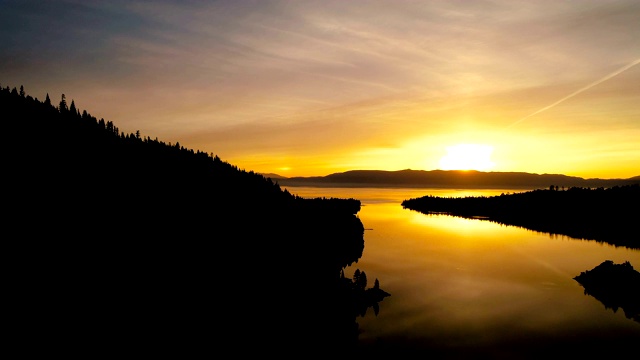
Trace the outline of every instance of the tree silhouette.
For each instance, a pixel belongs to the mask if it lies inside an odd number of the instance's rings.
[[[96,346],[114,345],[109,337],[114,324],[121,335],[139,340],[140,347],[163,342],[186,344],[208,336],[200,326],[213,323],[222,330],[223,342],[229,343],[245,331],[247,323],[281,323],[280,328],[269,331],[257,344],[271,346],[285,339],[310,349],[352,342],[358,334],[353,302],[374,306],[351,279],[344,279],[343,269],[360,259],[364,246],[364,227],[356,215],[361,203],[353,199],[305,199],[283,190],[269,178],[222,161],[218,156],[141,136],[139,130],[132,134],[121,133],[112,121],[98,120],[84,110],[80,117],[73,101],[69,110],[63,93],[58,108],[51,106],[48,93],[44,103],[20,96],[17,89],[0,91],[0,108],[11,116],[7,134],[29,134],[29,142],[22,144],[19,136],[12,137],[20,156],[7,153],[10,187],[18,196],[10,196],[4,205],[12,211],[4,217],[17,230],[45,241],[18,244],[25,247],[20,256],[25,284],[38,283],[32,287],[38,294],[26,294],[38,301],[41,291],[48,292],[46,309],[56,308],[67,323],[80,324],[82,331],[71,334],[80,340],[99,341]],[[300,319],[311,308],[318,314],[312,333],[299,331]],[[232,275],[221,275],[237,261],[245,263]],[[366,283],[366,275],[358,270],[357,283],[361,290]],[[211,312],[211,304],[217,302],[226,310],[223,314]],[[46,241],[50,237],[64,237],[64,243]],[[237,279],[251,279],[250,285]],[[89,296],[95,300],[78,301]]]
[[[640,248],[637,235],[637,220],[640,216],[640,209],[637,205],[640,201],[640,183],[621,186],[616,186],[606,189],[602,187],[596,189],[573,187],[561,192],[558,186],[552,184],[547,191],[542,189],[498,196],[481,197],[442,198],[429,195],[424,197],[404,200],[401,206],[424,213],[444,213],[455,216],[473,218],[482,217],[487,220],[505,224],[519,226],[538,231],[566,235],[574,238],[595,240],[636,249]]]
[[[71,104],[69,108],[70,113],[74,115],[78,115],[78,111],[77,111],[73,98]]]
[[[353,282],[356,289],[364,290],[366,288],[367,282],[367,277],[365,272],[358,269],[357,268],[354,272],[353,278]]]
[[[68,111],[68,107],[67,106],[65,94],[62,94],[61,96],[61,100],[59,104],[59,110],[61,113],[64,112]]]

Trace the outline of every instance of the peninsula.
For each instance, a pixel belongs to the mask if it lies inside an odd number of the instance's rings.
[[[552,185],[547,189],[543,189],[492,196],[449,198],[429,196],[404,200],[401,204],[404,208],[421,212],[426,214],[441,213],[468,218],[479,218],[504,224],[518,226],[537,231],[565,235],[573,238],[595,240],[617,246],[623,246],[634,249],[640,248],[640,241],[637,236],[637,221],[640,217],[640,184],[595,189],[572,187],[564,190]]]

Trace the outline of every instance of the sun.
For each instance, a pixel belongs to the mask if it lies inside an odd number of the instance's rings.
[[[440,169],[445,170],[474,170],[485,171],[493,168],[495,164],[491,160],[491,155],[493,151],[493,147],[488,145],[474,144],[458,144],[458,145],[447,147],[447,154],[440,159]]]

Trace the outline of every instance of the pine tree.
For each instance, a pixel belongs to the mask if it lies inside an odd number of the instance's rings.
[[[68,109],[67,105],[66,100],[65,94],[62,94],[60,103],[59,104],[59,111],[62,112],[66,112]]]
[[[51,106],[51,102],[48,92],[46,95],[46,100],[45,98],[44,104],[47,105]]]
[[[362,271],[359,278],[358,279],[356,286],[360,289],[364,290],[366,288],[367,284],[367,277],[365,272],[363,271]]]
[[[78,115],[78,111],[77,111],[73,98],[69,109],[69,111],[74,115]]]

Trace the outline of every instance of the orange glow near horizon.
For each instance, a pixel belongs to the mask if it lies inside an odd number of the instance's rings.
[[[43,2],[3,8],[0,16],[16,24],[0,34],[4,53],[15,55],[16,61],[5,61],[0,68],[1,87],[24,87],[28,95],[42,100],[48,95],[55,104],[62,94],[80,110],[114,123],[123,133],[133,133],[215,155],[243,170],[287,176],[322,176],[352,170],[399,170],[474,169],[482,171],[562,174],[586,178],[619,179],[640,176],[640,45],[638,41],[640,4],[637,0],[581,0],[581,6],[567,6],[565,2],[531,2],[523,7],[506,0],[493,0],[490,7],[480,2],[403,2],[384,0],[364,5],[358,1],[310,2],[236,0],[227,2],[140,2],[124,7],[102,2],[74,9],[85,19],[105,19],[97,23],[61,21],[67,14],[64,7],[52,7]]]

